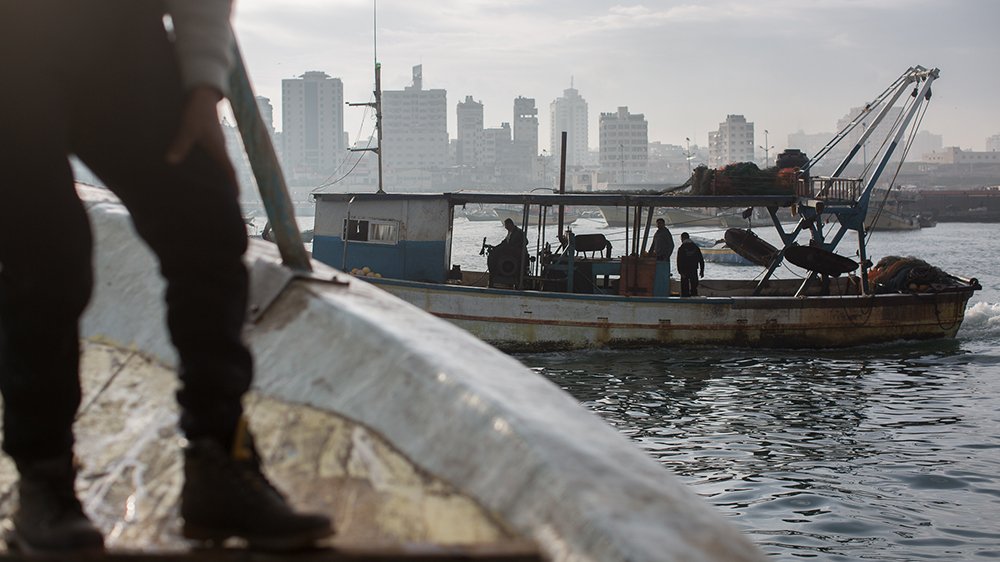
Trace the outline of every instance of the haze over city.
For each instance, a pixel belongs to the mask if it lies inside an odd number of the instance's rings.
[[[871,99],[909,66],[939,67],[942,73],[921,129],[942,135],[944,145],[983,151],[985,139],[1000,132],[1000,106],[996,103],[1000,74],[994,71],[1000,50],[994,27],[1000,19],[1000,2],[985,0],[930,1],[920,0],[782,0],[618,3],[593,0],[503,0],[379,1],[374,22],[372,0],[239,0],[233,22],[257,92],[281,106],[281,81],[315,69],[343,79],[345,101],[366,102],[373,97],[373,34],[376,28],[383,90],[400,90],[411,83],[411,66],[422,63],[424,87],[448,90],[448,134],[455,138],[455,105],[469,95],[484,104],[484,122],[490,127],[511,120],[511,100],[520,95],[538,100],[540,138],[548,139],[550,103],[572,84],[589,103],[591,147],[597,147],[598,114],[624,106],[646,117],[651,142],[707,144],[707,133],[735,112],[756,123],[757,144],[764,144],[763,130],[770,131],[769,143],[783,149],[788,133],[835,131],[837,119]],[[345,109],[344,126],[353,141],[372,132],[362,109]],[[280,111],[275,111],[275,125],[281,130]]]

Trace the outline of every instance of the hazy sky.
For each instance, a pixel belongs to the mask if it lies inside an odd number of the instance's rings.
[[[913,64],[942,69],[922,129],[943,135],[944,145],[983,151],[986,137],[1000,133],[1000,0],[648,0],[639,2],[584,0],[381,0],[377,2],[378,58],[382,65],[383,90],[398,90],[410,84],[411,66],[422,63],[424,87],[448,90],[448,132],[455,137],[455,105],[469,94],[483,103],[487,128],[511,121],[513,97],[534,97],[539,111],[539,149],[549,148],[549,105],[571,82],[590,105],[590,147],[597,147],[598,114],[624,106],[647,117],[650,140],[683,145],[685,137],[706,146],[708,133],[733,112],[755,123],[758,145],[764,145],[764,129],[770,132],[768,142],[781,150],[789,132],[834,132],[836,123],[849,109],[868,102]],[[280,129],[280,80],[318,69],[343,80],[346,101],[369,102],[373,85],[373,0],[236,0],[235,26],[257,93],[271,98]],[[364,109],[345,107],[345,126],[353,143],[361,127],[366,138],[372,123],[363,123]]]

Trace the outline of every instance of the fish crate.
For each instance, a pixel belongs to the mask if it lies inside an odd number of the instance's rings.
[[[652,296],[653,292],[657,262],[655,257],[647,257],[627,256],[622,258],[621,269],[618,292],[621,296]]]

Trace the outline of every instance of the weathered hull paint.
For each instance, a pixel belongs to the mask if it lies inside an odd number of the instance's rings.
[[[652,298],[562,294],[426,284],[391,280],[374,280],[375,284],[402,299],[463,328],[482,339],[504,350],[612,347],[711,345],[781,348],[825,348],[854,346],[898,340],[916,340],[954,337],[963,319],[966,305],[973,288],[930,294],[898,294],[869,296],[739,297]]]

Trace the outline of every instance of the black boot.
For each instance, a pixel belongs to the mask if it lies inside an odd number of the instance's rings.
[[[248,434],[242,429],[237,436],[238,445],[230,451],[213,439],[202,439],[191,442],[185,450],[185,482],[182,490],[181,513],[184,520],[183,533],[187,539],[220,543],[231,537],[244,538],[250,548],[266,550],[294,550],[314,547],[317,540],[334,534],[330,519],[321,515],[301,514],[294,511],[261,471],[259,457]]]
[[[25,552],[37,554],[99,553],[104,551],[103,535],[84,514],[81,504],[76,496],[74,486],[76,473],[71,454],[60,457],[30,462],[17,462],[20,479],[18,487],[19,495],[19,506],[12,518],[13,529],[9,537],[11,544]]]

